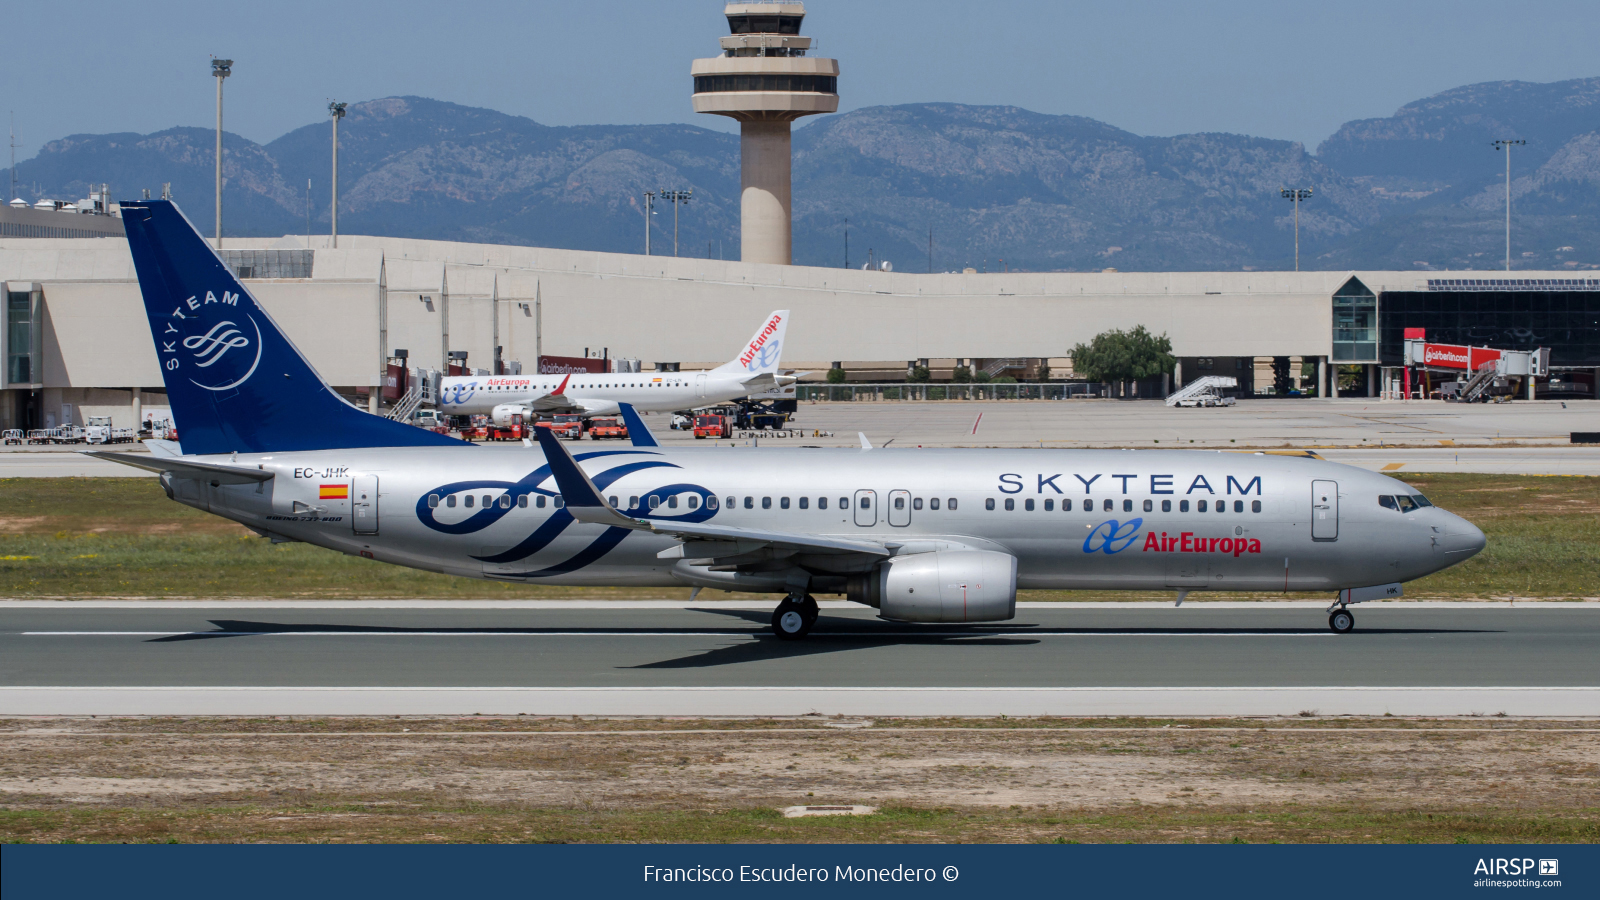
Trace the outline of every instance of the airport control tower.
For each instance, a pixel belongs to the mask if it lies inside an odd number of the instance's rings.
[[[692,67],[694,111],[729,116],[741,122],[741,258],[745,262],[791,265],[791,123],[800,116],[837,111],[837,60],[807,57],[813,40],[799,35],[805,11],[800,2],[733,2],[724,7],[731,33],[721,38],[722,53],[719,57],[695,60]]]

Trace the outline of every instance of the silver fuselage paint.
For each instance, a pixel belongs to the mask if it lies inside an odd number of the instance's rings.
[[[1232,452],[1099,450],[716,448],[583,448],[576,454],[589,477],[631,517],[690,517],[717,525],[875,540],[899,554],[962,546],[1014,554],[1020,589],[1320,591],[1412,580],[1470,557],[1485,545],[1481,530],[1445,510],[1427,506],[1405,514],[1379,505],[1379,496],[1415,493],[1401,482],[1367,471],[1314,459]],[[538,448],[514,447],[365,449],[204,457],[194,459],[270,471],[275,478],[258,485],[218,485],[166,476],[175,499],[257,529],[354,555],[435,572],[562,585],[677,586],[686,582],[659,553],[678,546],[671,537],[562,520],[556,487]],[[1336,484],[1335,538],[1313,539],[1313,481]],[[354,484],[370,484],[376,477],[378,534],[356,534],[352,514]],[[528,496],[527,506],[499,507],[500,495]],[[714,511],[700,498],[717,497]]]

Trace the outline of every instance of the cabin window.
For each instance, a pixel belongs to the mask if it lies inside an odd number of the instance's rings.
[[[800,509],[809,509],[809,497],[801,496],[803,497],[798,498],[798,505]]]
[[[1125,499],[1123,502],[1123,512],[1129,512],[1133,511],[1133,501],[1130,499]]]
[[[554,502],[554,508],[559,509],[564,508],[565,504],[564,497],[558,495],[554,497],[553,504]]]
[[[915,498],[913,501],[913,510],[921,510],[923,507],[923,502],[922,498]]]
[[[986,510],[990,510],[991,511],[995,509],[995,502],[993,498],[986,498],[985,505]]]
[[[790,509],[790,498],[786,497],[781,497],[779,503],[780,509]]]
[[[1014,511],[1015,507],[1015,502],[1013,498],[1006,498],[1004,502],[1005,509],[1008,511]]]
[[[957,508],[957,498],[949,498],[947,501],[947,509],[954,512]]]
[[[931,498],[929,501],[929,509],[936,511],[940,509],[940,498]]]
[[[1035,507],[1035,502],[1032,498],[1025,500],[1024,505],[1024,511],[1034,511]]]
[[[492,504],[493,500],[492,496],[487,494],[482,496],[482,504],[484,508],[489,508]]]
[[[828,509],[828,498],[824,497],[819,497],[817,503],[819,509]]]
[[[630,496],[628,506],[631,509],[637,508],[639,504],[639,500],[638,496]]]
[[[440,503],[440,497],[436,494],[430,494],[428,497],[428,504],[429,508],[437,508]]]
[[[1043,510],[1048,512],[1054,510],[1054,499],[1045,499],[1043,502]]]
[[[688,508],[692,510],[698,508],[699,504],[699,496],[695,494],[691,494],[686,498]]]
[[[609,505],[613,508],[619,508],[619,502],[617,497],[613,495],[608,498]]]
[[[1197,500],[1196,508],[1197,512],[1203,513],[1208,511],[1208,501],[1203,499],[1198,501]]]
[[[848,498],[844,497],[840,497],[838,500],[838,509],[842,510],[847,509],[849,505]]]
[[[517,497],[517,504],[519,508],[528,508],[528,495],[524,494]]]
[[[745,496],[743,505],[745,509],[754,509],[754,498],[751,496]]]
[[[1162,500],[1161,512],[1167,513],[1172,511],[1172,500]]]
[[[473,508],[475,501],[474,495],[465,495],[463,501],[465,508]]]
[[[1103,511],[1110,512],[1114,510],[1114,502],[1110,499],[1103,500]]]
[[[729,496],[726,501],[726,507],[732,509],[737,507],[736,497]]]
[[[1072,501],[1069,499],[1063,499],[1061,502],[1061,508],[1063,512],[1072,511]]]
[[[718,499],[713,495],[708,495],[705,499],[705,505],[707,509],[714,510],[718,509]]]
[[[660,505],[660,497],[656,495],[650,495],[647,499],[648,508],[655,511]]]
[[[772,497],[763,497],[761,505],[762,509],[767,510],[772,508]]]
[[[678,499],[677,495],[670,495],[667,500],[667,504],[668,508],[674,509],[678,507]]]
[[[511,505],[511,499],[509,494],[504,494],[499,497],[498,504],[501,509],[509,509]]]
[[[1244,510],[1244,504],[1242,500],[1235,500],[1234,503],[1234,512],[1238,513],[1242,513]]]
[[[1190,502],[1186,499],[1179,502],[1179,512],[1189,512]]]
[[[449,508],[454,508],[457,504],[457,500],[456,496],[452,494],[445,498],[446,506]]]
[[[1153,512],[1153,501],[1149,499],[1143,500],[1143,512]]]
[[[894,499],[894,508],[898,510],[903,510],[905,507],[905,498],[897,495]]]
[[[1259,500],[1253,500],[1251,504],[1251,511],[1254,513],[1260,513],[1262,509],[1262,502]]]
[[[545,495],[539,495],[536,500],[536,507],[542,509],[546,507],[547,503],[547,499]]]

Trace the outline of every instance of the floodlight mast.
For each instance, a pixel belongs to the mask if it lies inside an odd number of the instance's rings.
[[[692,198],[692,190],[668,190],[662,189],[659,193],[660,197],[673,203],[674,215],[673,244],[675,257],[679,256],[678,247],[678,208],[680,204],[688,203]]]
[[[332,121],[332,193],[331,216],[331,248],[337,249],[338,183],[338,123],[346,114],[347,102],[330,101],[328,107]]]
[[[1493,146],[1497,151],[1504,148],[1506,161],[1505,185],[1506,189],[1505,234],[1506,253],[1505,260],[1505,268],[1507,272],[1511,272],[1511,185],[1510,146],[1515,145],[1525,145],[1527,140],[1500,139],[1493,141]]]
[[[1295,272],[1300,271],[1299,256],[1298,226],[1299,214],[1299,206],[1302,201],[1310,198],[1313,194],[1313,187],[1304,189],[1281,189],[1280,193],[1283,198],[1291,200],[1294,205],[1294,256]]]
[[[223,82],[231,73],[232,59],[211,58],[211,71],[216,80],[216,119],[215,174],[215,219],[214,238],[216,248],[220,250],[222,246],[223,194]]]

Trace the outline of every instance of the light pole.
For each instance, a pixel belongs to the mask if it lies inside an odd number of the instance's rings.
[[[662,189],[660,193],[661,199],[673,202],[674,212],[674,228],[673,235],[674,257],[678,257],[678,208],[680,204],[685,204],[692,199],[692,190],[668,190]]]
[[[1280,189],[1281,196],[1292,201],[1294,205],[1294,236],[1295,250],[1294,254],[1295,264],[1295,272],[1299,271],[1298,212],[1300,203],[1312,196],[1314,188],[1304,189]]]
[[[1505,224],[1506,246],[1505,268],[1507,272],[1511,272],[1511,240],[1510,236],[1511,222],[1511,185],[1510,146],[1515,145],[1526,145],[1526,140],[1501,139],[1493,141],[1493,145],[1496,150],[1504,149],[1506,160],[1506,172],[1505,176],[1506,194],[1506,211]]]
[[[653,215],[653,203],[657,192],[647,191],[644,194],[644,213],[646,230],[645,239],[645,255],[651,255],[651,235],[652,225],[651,218]]]
[[[332,195],[331,218],[331,248],[337,248],[338,182],[338,123],[346,114],[347,102],[330,101],[328,108],[332,121]]]
[[[231,73],[232,60],[213,58],[211,60],[211,69],[216,81],[216,137],[215,160],[215,243],[217,250],[222,248],[223,170],[223,82]]]

